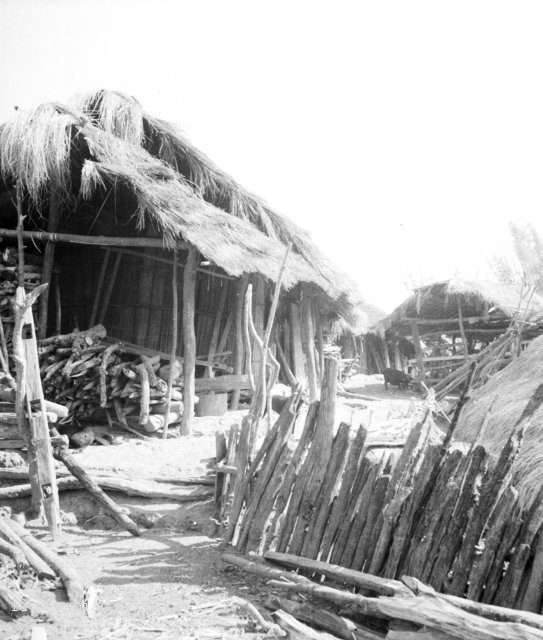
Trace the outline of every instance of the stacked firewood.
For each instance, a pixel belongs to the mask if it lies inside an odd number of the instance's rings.
[[[400,581],[382,578],[324,562],[284,553],[268,552],[264,557],[267,562],[253,555],[249,558],[226,554],[222,558],[225,563],[266,579],[268,583],[279,595],[270,594],[264,606],[272,610],[275,625],[262,618],[260,624],[270,637],[280,637],[276,624],[291,638],[311,638],[317,640],[333,640],[337,638],[360,640],[428,640],[432,638],[446,640],[470,640],[477,638],[488,640],[521,640],[543,638],[543,615],[478,603],[458,597],[438,593],[415,578],[404,576]]]
[[[150,432],[158,430],[164,425],[170,365],[158,354],[152,355],[142,349],[140,353],[137,347],[106,339],[106,329],[100,324],[86,331],[47,338],[39,342],[40,368],[45,398],[61,404],[68,408],[68,416],[60,422],[69,423],[96,416],[100,411],[114,414],[116,420],[125,425],[127,416],[137,419],[137,423]],[[177,359],[173,364],[174,383],[168,423],[172,424],[180,420],[182,412],[182,366]]]

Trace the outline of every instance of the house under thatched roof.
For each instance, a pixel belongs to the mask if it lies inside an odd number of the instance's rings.
[[[513,321],[520,321],[525,329],[536,327],[539,319],[543,316],[543,300],[537,294],[492,282],[453,278],[448,280],[436,282],[417,288],[412,295],[387,316],[374,324],[367,339],[369,351],[382,366],[388,366],[392,358],[397,369],[408,365],[417,367],[419,380],[431,384],[448,375],[468,357],[487,345],[504,332]]]
[[[63,311],[58,330],[70,330],[76,321],[82,329],[91,321],[102,318],[112,336],[167,352],[172,339],[171,319],[165,318],[172,305],[169,274],[173,249],[177,249],[182,266],[196,250],[198,279],[196,290],[196,349],[206,355],[214,342],[231,354],[221,363],[239,370],[239,322],[235,311],[249,278],[255,286],[254,307],[257,330],[262,332],[269,307],[269,298],[288,244],[293,245],[282,278],[283,291],[278,316],[278,335],[292,367],[300,373],[302,343],[300,330],[311,332],[311,346],[318,339],[322,324],[342,317],[348,325],[360,331],[371,323],[371,315],[352,281],[322,254],[306,232],[238,185],[189,142],[176,126],[147,114],[134,98],[117,92],[101,91],[75,98],[68,106],[46,103],[31,111],[18,110],[0,129],[0,236],[14,244],[18,202],[25,215],[24,230],[28,247],[56,246],[55,261],[44,266],[44,280],[49,282],[58,273],[57,288]],[[41,334],[52,331],[51,314],[44,313]],[[97,303],[104,293],[106,289],[107,306],[97,314]],[[304,303],[310,309],[310,317],[296,317]],[[46,310],[53,305],[44,296]],[[305,362],[315,358],[308,351]]]
[[[458,324],[459,309],[467,330],[474,331],[478,328],[494,328],[498,331],[505,328],[514,315],[521,313],[529,319],[543,315],[543,300],[535,294],[527,299],[526,293],[513,287],[488,281],[479,281],[453,278],[448,280],[436,282],[417,288],[412,295],[371,329],[375,332],[382,333],[391,329],[400,334],[410,334],[413,322],[419,324],[421,332],[430,327],[436,331],[450,329],[452,325]]]

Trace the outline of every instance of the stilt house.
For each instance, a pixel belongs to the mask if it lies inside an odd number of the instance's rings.
[[[522,323],[522,338],[533,337],[539,330],[539,322],[543,314],[543,300],[536,294],[509,286],[486,281],[476,281],[454,278],[449,280],[432,283],[419,288],[390,314],[373,326],[371,332],[364,337],[365,350],[374,372],[380,372],[382,368],[392,366],[398,369],[405,369],[410,366],[421,381],[433,384],[450,374],[470,357],[480,352],[508,329],[513,322]]]

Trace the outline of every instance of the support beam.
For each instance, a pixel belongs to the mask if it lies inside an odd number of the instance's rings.
[[[157,238],[135,237],[119,237],[95,236],[45,232],[46,231],[22,231],[22,239],[46,242],[60,242],[76,244],[106,246],[137,247],[160,248],[165,249],[169,248],[163,239]],[[12,229],[0,229],[0,237],[13,238],[17,238],[17,231]],[[177,241],[174,246],[178,249],[187,249],[190,245],[184,241]]]
[[[189,251],[183,277],[183,309],[182,314],[183,322],[184,368],[184,411],[181,424],[181,435],[191,435],[194,412],[195,388],[196,342],[194,322],[195,318],[195,307],[196,271],[199,260],[199,252],[192,247]]]

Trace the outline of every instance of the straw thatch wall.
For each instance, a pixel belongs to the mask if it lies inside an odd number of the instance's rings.
[[[455,436],[457,440],[472,442],[476,441],[486,447],[491,453],[498,454],[511,434],[516,423],[536,390],[543,382],[543,335],[532,341],[521,355],[504,369],[495,375],[484,385],[472,392],[471,398],[463,410]],[[540,406],[536,411],[526,431],[520,454],[513,468],[515,483],[526,505],[530,504],[540,490],[543,467],[543,406]],[[487,413],[491,406],[491,415],[484,429],[480,432]]]

